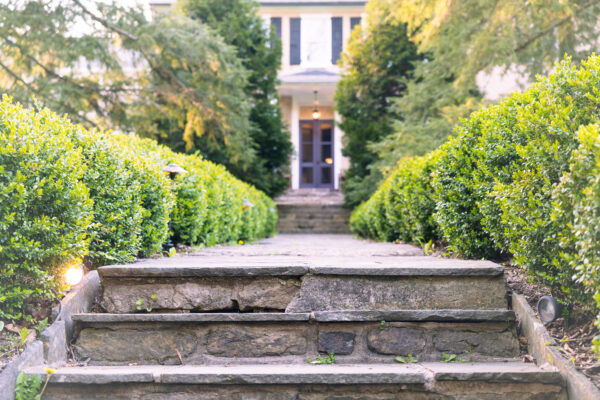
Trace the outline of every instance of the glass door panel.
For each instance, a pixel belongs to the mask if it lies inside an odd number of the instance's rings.
[[[300,152],[300,187],[312,187],[333,188],[334,153],[333,144],[333,121],[329,121],[311,120],[312,121],[301,121],[300,126],[301,135]]]

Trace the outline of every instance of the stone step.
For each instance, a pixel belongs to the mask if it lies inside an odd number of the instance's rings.
[[[442,353],[453,354],[469,361],[513,359],[521,355],[514,325],[514,313],[506,310],[446,310],[430,311],[408,311],[374,312],[256,313],[155,314],[74,314],[75,330],[73,350],[76,359],[94,365],[161,364],[189,364],[200,365],[228,363],[301,363],[319,354],[335,353],[340,363],[394,362],[394,357],[412,355],[423,361],[441,361]]]
[[[502,267],[490,262],[440,259],[432,257],[372,257],[368,259],[343,257],[317,259],[298,256],[273,256],[266,259],[259,257],[229,258],[202,256],[190,256],[147,261],[128,265],[101,267],[99,271],[103,288],[101,304],[109,313],[133,313],[139,308],[150,308],[161,311],[173,310],[202,312],[211,311],[276,311],[299,312],[350,310],[480,309],[485,310],[503,309],[507,307],[505,282]]]
[[[278,211],[279,218],[277,228],[278,232],[283,233],[351,233],[348,222],[351,211],[338,204],[278,204]]]
[[[294,399],[321,400],[325,399],[370,400],[394,399],[399,400],[467,400],[477,399],[494,400],[506,399],[533,400],[567,400],[565,383],[558,371],[541,369],[532,364],[512,363],[456,363],[448,364],[436,363],[341,365],[249,365],[173,366],[75,367],[60,368],[51,377],[44,395],[45,400],[67,399],[72,400],[116,399],[155,400],[167,398],[181,400],[231,399],[235,400],[258,399]],[[45,371],[39,367],[27,370],[27,374],[40,374],[45,381]]]

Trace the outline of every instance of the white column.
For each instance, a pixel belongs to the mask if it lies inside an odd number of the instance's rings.
[[[334,114],[335,123],[334,136],[334,189],[338,190],[340,187],[340,174],[342,170],[342,137],[344,133],[339,127],[339,123],[341,123],[341,117],[336,111]]]
[[[299,161],[298,159],[300,142],[299,122],[300,110],[300,106],[296,97],[292,95],[291,118],[290,125],[291,135],[291,139],[293,146],[293,150],[294,152],[291,158],[292,165],[291,166],[291,185],[292,189],[299,189],[300,178]]]

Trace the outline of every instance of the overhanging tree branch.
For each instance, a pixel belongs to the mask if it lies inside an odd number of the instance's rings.
[[[557,20],[544,29],[540,31],[533,36],[529,38],[522,43],[516,46],[514,50],[515,53],[522,51],[534,42],[564,24],[570,21],[574,16],[570,15],[563,18]],[[600,3],[600,1],[593,1],[588,3],[574,13],[576,14],[585,10],[591,7]]]

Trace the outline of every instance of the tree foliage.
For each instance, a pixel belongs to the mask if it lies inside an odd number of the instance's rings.
[[[371,1],[368,6],[372,11],[364,28],[357,26],[351,37],[347,51],[342,57],[342,65],[346,71],[338,84],[335,95],[336,107],[343,119],[341,127],[345,134],[343,153],[350,158],[350,166],[345,175],[344,188],[346,203],[354,205],[366,199],[375,189],[381,177],[379,170],[370,166],[377,160],[377,153],[364,147],[366,143],[376,143],[392,132],[392,118],[400,116],[392,110],[390,99],[402,95],[406,87],[406,80],[411,77],[412,65],[417,59],[416,47],[407,37],[406,24],[396,19],[385,19],[380,6],[386,2],[378,1]]]
[[[128,8],[115,4],[83,2],[79,0],[52,2],[39,0],[10,0],[0,4],[0,87],[13,95],[16,100],[28,105],[38,101],[59,113],[68,113],[73,120],[89,127],[113,128],[155,138],[179,151],[198,152],[206,158],[225,165],[241,178],[256,166],[256,146],[249,132],[253,129],[249,120],[251,101],[244,90],[247,84],[247,72],[237,57],[236,50],[203,24],[182,16],[167,16],[151,21],[146,18],[142,8]]]
[[[263,21],[257,14],[258,3],[253,0],[181,0],[180,7],[185,15],[198,20],[214,29],[226,42],[234,47],[239,58],[249,74],[244,90],[251,101],[250,120],[253,124],[249,131],[255,145],[257,160],[247,172],[245,179],[270,195],[280,194],[289,185],[287,176],[292,148],[289,134],[283,126],[277,88],[277,75],[281,62],[281,45],[274,32],[269,32],[263,25]]]
[[[403,156],[424,154],[440,145],[451,135],[453,126],[480,106],[483,98],[478,89],[477,78],[479,74],[492,72],[519,73],[532,80],[538,73],[546,73],[552,69],[555,61],[560,60],[566,52],[577,62],[587,57],[597,46],[597,17],[600,11],[600,2],[587,0],[452,0],[383,0],[388,19],[397,19],[407,23],[409,36],[418,46],[420,52],[427,56],[415,66],[414,79],[409,82],[404,96],[395,101],[396,111],[404,117],[395,123],[395,132],[380,143],[371,147],[381,156],[379,167],[393,165]]]

